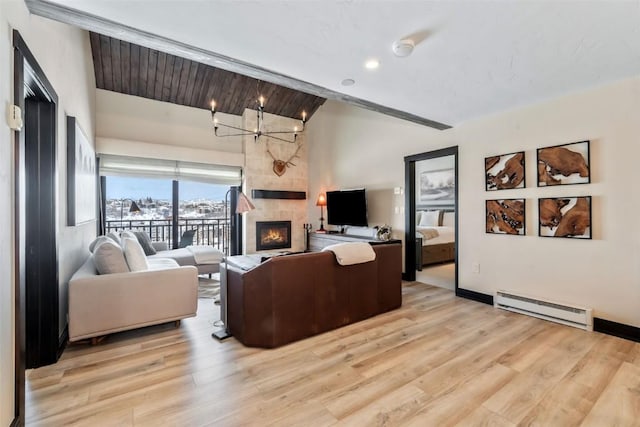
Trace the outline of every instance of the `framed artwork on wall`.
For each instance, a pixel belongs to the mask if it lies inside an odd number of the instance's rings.
[[[486,233],[495,234],[525,235],[525,199],[499,199],[495,200],[486,200]]]
[[[590,141],[587,140],[563,145],[541,148],[537,149],[538,187],[555,185],[578,184],[583,184],[590,183],[590,152],[589,148]]]
[[[485,171],[486,189],[487,191],[507,189],[525,188],[525,170],[524,151],[519,152],[489,157],[485,158]]]
[[[538,202],[539,216],[539,236],[546,237],[563,237],[568,238],[591,239],[591,196],[575,197],[540,198]]]
[[[96,220],[96,159],[95,152],[85,134],[79,126],[75,117],[67,115],[67,225],[72,226]]]
[[[455,192],[455,170],[453,168],[430,171],[425,171],[420,174],[419,189],[419,203],[430,206],[450,206],[454,204]]]

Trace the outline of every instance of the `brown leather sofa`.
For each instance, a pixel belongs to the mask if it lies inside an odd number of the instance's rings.
[[[401,278],[402,256],[400,243],[373,245],[376,256],[375,261],[348,266],[340,266],[332,252],[315,252],[274,257],[246,271],[231,264],[227,266],[227,292],[228,328],[235,338],[247,346],[273,348],[365,319],[401,306]]]

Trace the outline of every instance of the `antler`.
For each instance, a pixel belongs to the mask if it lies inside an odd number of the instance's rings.
[[[276,158],[270,150],[268,142],[268,140],[266,144],[267,153],[271,156],[274,161],[278,160]]]
[[[292,156],[286,161],[285,162],[285,163],[288,167],[289,165],[296,166],[292,161],[295,157],[298,157],[298,153],[302,146],[302,144],[300,143],[298,143],[298,147]]]

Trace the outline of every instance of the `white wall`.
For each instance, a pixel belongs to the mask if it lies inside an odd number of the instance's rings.
[[[315,228],[319,227],[320,208],[314,206],[318,193],[337,189],[366,187],[367,193],[369,226],[373,226],[385,223],[392,226],[394,238],[403,238],[404,228],[404,195],[394,195],[394,187],[404,187],[404,156],[444,147],[448,145],[447,141],[433,141],[441,132],[426,127],[333,101],[327,101],[314,115],[309,122],[306,138],[309,146],[309,184],[308,215]],[[395,207],[399,208],[396,215]]]
[[[640,179],[640,170],[635,163],[640,154],[638,139],[640,132],[640,78],[634,78],[540,104],[479,119],[443,132],[437,131],[334,102],[327,102],[310,121],[308,138],[310,149],[309,181],[311,194],[331,188],[363,186],[373,190],[369,192],[372,222],[391,222],[399,238],[404,230],[404,217],[386,208],[398,202],[392,192],[393,187],[404,185],[404,156],[456,145],[459,149],[459,287],[490,294],[499,289],[513,290],[548,299],[594,307],[596,317],[640,327],[640,225],[636,217],[640,204],[640,197],[633,187]],[[543,197],[593,195],[593,241],[537,237],[537,197]],[[536,188],[535,148],[591,139],[591,162],[592,184],[585,185]],[[485,234],[484,201],[495,198],[524,197],[527,201],[526,237]],[[525,150],[527,189],[486,192],[484,188],[484,157],[510,152]],[[317,218],[317,208],[308,203],[309,218]],[[479,274],[471,273],[471,266],[475,261],[481,265]]]
[[[61,305],[61,310],[66,311],[66,292],[68,279],[88,253],[86,248],[95,235],[95,222],[75,227],[66,227],[66,114],[75,116],[93,145],[94,128],[95,84],[88,37],[87,33],[72,27],[30,15],[22,0],[1,0],[0,5],[0,96],[3,118],[0,122],[0,199],[4,206],[14,206],[13,193],[13,135],[5,121],[7,106],[13,102],[13,58],[12,29],[18,29],[59,96],[57,124],[58,162],[58,184],[57,211]],[[0,209],[0,397],[0,425],[9,425],[13,419],[14,355],[13,269],[14,257],[13,250],[14,228],[13,209]],[[60,328],[65,320],[62,315]]]
[[[176,152],[185,148],[183,155],[189,157],[182,160],[238,165],[229,162],[237,162],[237,157],[227,153],[242,154],[242,139],[238,137],[217,138],[214,134],[210,111],[196,108],[177,105],[130,95],[126,95],[98,89],[96,93],[96,126],[97,148],[99,152],[144,157],[175,159]],[[223,123],[235,126],[242,126],[242,117],[217,112],[216,118]],[[221,127],[219,131],[222,136],[229,132]]]

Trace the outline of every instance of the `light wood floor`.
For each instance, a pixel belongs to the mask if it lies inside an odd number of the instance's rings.
[[[329,426],[333,425],[498,426],[527,425],[554,426],[605,426],[640,425],[640,344],[597,333],[587,332],[496,309],[486,305],[454,297],[451,291],[415,282],[404,285],[404,301],[401,309],[325,334],[274,350],[249,349],[232,339],[221,343],[211,338],[212,322],[218,316],[211,300],[202,300],[198,317],[184,321],[179,329],[166,325],[115,335],[99,346],[74,345],[67,349],[57,364],[28,372],[27,390],[27,425],[245,426]]]

